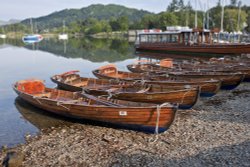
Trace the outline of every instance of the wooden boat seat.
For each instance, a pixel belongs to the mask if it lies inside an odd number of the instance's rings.
[[[49,93],[44,93],[34,94],[35,97],[46,98],[50,98],[51,97],[51,93],[47,92]]]
[[[79,82],[81,83],[72,84],[77,87],[82,87],[87,86],[87,82]]]

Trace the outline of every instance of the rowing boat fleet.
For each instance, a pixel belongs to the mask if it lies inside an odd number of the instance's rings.
[[[93,70],[93,74],[98,78],[89,78],[80,76],[79,71],[71,71],[55,75],[50,78],[57,85],[59,89],[47,88],[42,80],[37,79],[33,79],[17,81],[13,86],[13,88],[20,98],[37,107],[47,111],[53,113],[67,117],[83,120],[91,120],[97,122],[102,122],[120,127],[153,133],[160,133],[166,131],[174,121],[175,116],[177,109],[188,109],[192,108],[200,97],[210,97],[216,95],[220,89],[230,90],[234,89],[242,82],[250,82],[250,70],[248,61],[241,62],[237,61],[224,61],[217,59],[206,62],[191,62],[178,64],[169,59],[164,59],[159,62],[139,62],[126,66],[130,72],[124,71],[120,71],[115,65],[111,64]]]

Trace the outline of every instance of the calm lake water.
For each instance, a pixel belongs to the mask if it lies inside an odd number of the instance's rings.
[[[93,77],[92,70],[109,63],[115,63],[119,69],[126,70],[126,65],[130,63],[134,63],[137,58],[134,52],[134,48],[133,43],[123,40],[91,39],[83,39],[71,39],[67,41],[59,41],[56,39],[44,39],[41,43],[30,45],[26,45],[19,39],[12,40],[8,39],[4,40],[0,38],[0,81],[1,85],[0,90],[0,113],[1,117],[0,122],[0,147],[4,145],[13,146],[24,141],[24,136],[27,134],[36,134],[40,129],[65,124],[69,124],[69,122],[57,117],[45,114],[44,111],[38,109],[20,100],[12,89],[12,84],[19,80],[31,78],[37,78],[45,80],[48,87],[55,87],[56,85],[50,81],[50,77],[55,74],[59,74],[71,70],[81,70],[80,75],[88,77]]]

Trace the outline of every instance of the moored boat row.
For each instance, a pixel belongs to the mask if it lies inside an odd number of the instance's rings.
[[[38,80],[25,80],[16,82],[13,88],[22,99],[39,108],[53,113],[72,118],[96,121],[127,128],[154,133],[158,133],[166,131],[172,123],[174,119],[177,109],[190,109],[195,105],[200,96],[212,97],[221,89],[234,89],[243,81],[245,76],[247,76],[247,72],[239,71],[230,72],[216,71],[209,71],[185,70],[179,68],[174,64],[168,64],[172,67],[166,67],[152,63],[129,65],[128,68],[131,72],[119,71],[115,65],[107,65],[93,71],[93,74],[100,79],[82,77],[77,73],[80,71],[70,71],[65,73],[52,76],[51,80],[56,83],[61,90],[57,89],[46,88],[42,81]]]

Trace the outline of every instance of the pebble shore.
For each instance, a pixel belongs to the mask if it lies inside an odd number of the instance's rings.
[[[154,167],[171,166],[192,166],[196,167],[205,166],[250,166],[250,83],[242,83],[239,87],[231,91],[221,91],[213,97],[209,98],[200,98],[198,102],[192,110],[179,110],[173,123],[169,130],[158,135],[150,134],[146,134],[141,132],[90,125],[81,124],[77,123],[73,125],[43,130],[39,135],[33,137],[27,136],[27,143],[8,149],[2,149],[0,153],[0,162],[2,163],[7,152],[14,151],[22,156],[22,166],[34,167],[41,166],[76,166],[95,167],[144,166]]]

